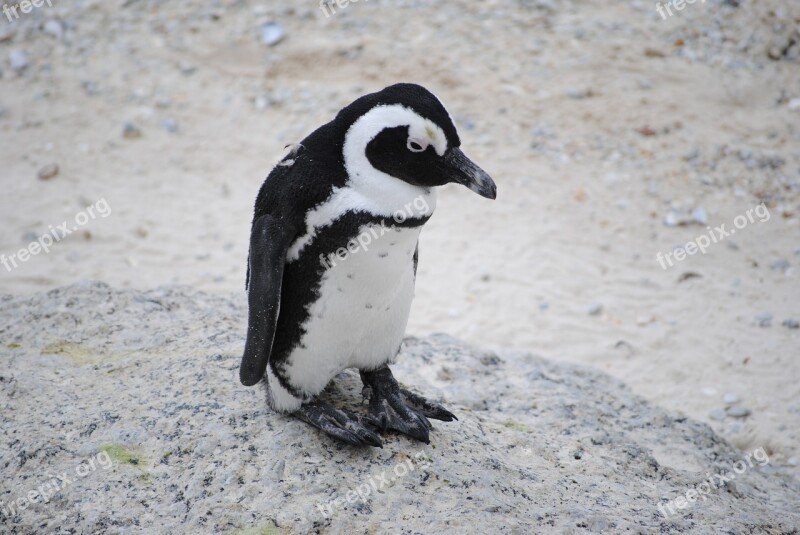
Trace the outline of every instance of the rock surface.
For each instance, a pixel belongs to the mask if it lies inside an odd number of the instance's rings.
[[[444,335],[407,340],[394,371],[399,380],[445,403],[461,420],[451,424],[435,423],[430,446],[388,433],[383,449],[354,449],[338,444],[305,424],[267,410],[262,387],[247,389],[238,384],[237,373],[245,322],[244,298],[216,297],[178,286],[142,292],[113,290],[103,283],[80,283],[30,297],[0,297],[0,391],[2,438],[0,453],[0,519],[4,533],[378,533],[467,533],[479,527],[483,533],[675,533],[788,533],[800,530],[800,485],[785,470],[757,454],[738,451],[702,424],[646,403],[618,381],[591,369],[547,361],[525,353],[483,353]],[[342,374],[325,395],[339,405],[360,411],[360,385],[355,373]],[[733,478],[724,485],[715,474]]]

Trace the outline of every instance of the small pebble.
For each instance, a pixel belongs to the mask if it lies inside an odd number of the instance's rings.
[[[601,314],[603,310],[603,305],[599,303],[591,304],[587,311],[590,316],[597,316]]]
[[[183,75],[188,76],[192,75],[197,69],[194,65],[181,61],[178,65],[179,69]]]
[[[49,164],[43,167],[38,171],[37,175],[40,180],[47,180],[54,177],[58,175],[60,170],[58,164],[52,163],[54,164]]]
[[[723,421],[726,417],[726,413],[725,409],[719,408],[712,410],[709,414],[709,418],[716,421]]]
[[[641,326],[645,326],[650,324],[656,322],[656,317],[652,315],[641,315],[637,316],[636,321],[637,325]]]
[[[137,139],[142,137],[142,133],[140,129],[131,123],[125,123],[123,130],[123,137],[126,139]]]
[[[727,405],[732,405],[737,403],[741,401],[739,396],[737,394],[733,393],[726,393],[723,397],[723,402]]]
[[[787,328],[795,330],[796,329],[800,329],[800,324],[797,320],[791,319],[787,319],[782,322],[783,326]]]
[[[693,212],[689,213],[675,210],[668,211],[664,218],[664,224],[669,227],[682,226],[694,224],[708,225],[708,218],[705,209],[701,208],[697,208]]]
[[[261,25],[260,32],[262,42],[268,46],[274,46],[283,40],[286,35],[284,28],[278,22],[268,22]]]
[[[708,218],[706,210],[703,208],[698,208],[693,211],[692,216],[693,220],[698,223],[704,225],[708,225]]]
[[[4,28],[0,28],[0,43],[10,41],[12,40],[15,34],[11,28],[7,27],[2,27]]]
[[[12,49],[9,53],[9,60],[11,69],[16,72],[20,73],[26,69],[29,65],[29,61],[25,52],[19,49]]]
[[[254,100],[254,104],[256,108],[260,110],[265,109],[270,106],[270,102],[269,100],[266,96],[260,95],[261,96],[257,96]]]
[[[768,312],[763,312],[755,315],[755,320],[758,326],[763,327],[770,327],[772,323],[773,315]]]
[[[677,282],[679,283],[696,278],[702,278],[702,275],[698,273],[694,272],[684,272],[678,277],[678,281]]]
[[[63,36],[64,30],[63,26],[60,21],[53,19],[46,21],[43,27],[44,32],[51,35],[60,40]]]
[[[788,270],[791,266],[790,262],[786,259],[779,259],[771,264],[769,268],[776,270],[784,271]]]
[[[176,120],[171,117],[166,117],[161,123],[162,128],[164,128],[167,132],[172,133],[177,133],[178,129],[178,125]]]
[[[729,407],[725,409],[725,413],[729,416],[738,418],[742,418],[746,417],[750,414],[750,410],[743,407],[735,406],[733,407]]]
[[[691,161],[695,160],[700,156],[700,152],[699,149],[695,148],[686,153],[682,158],[686,161]]]
[[[621,351],[625,353],[627,357],[631,357],[635,354],[635,350],[632,345],[628,342],[624,340],[619,340],[614,346],[614,348]]]
[[[83,80],[81,83],[82,88],[88,96],[93,96],[99,93],[99,89],[98,85],[94,81],[88,80]]]
[[[588,98],[594,95],[591,89],[571,88],[565,91],[565,95],[570,98],[579,100]]]

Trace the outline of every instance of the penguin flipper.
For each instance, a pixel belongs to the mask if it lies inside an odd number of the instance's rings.
[[[247,337],[240,368],[240,380],[244,386],[253,386],[262,379],[269,361],[280,307],[281,288],[286,254],[295,234],[292,228],[284,220],[265,214],[255,220],[252,227],[248,265],[248,304],[249,308]]]

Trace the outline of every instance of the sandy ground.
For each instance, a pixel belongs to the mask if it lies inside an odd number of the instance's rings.
[[[64,1],[0,23],[0,184],[0,252],[8,257],[64,222],[79,228],[44,252],[0,272],[0,292],[26,295],[83,279],[99,279],[117,287],[147,288],[178,282],[213,292],[243,292],[249,227],[255,192],[288,143],[296,142],[357,96],[397,81],[421,82],[440,96],[459,125],[465,151],[492,174],[500,189],[492,203],[454,185],[441,191],[437,212],[422,234],[416,298],[408,333],[446,332],[482,347],[521,348],[551,358],[596,366],[620,378],[648,399],[706,422],[741,449],[765,448],[775,458],[796,466],[800,448],[800,330],[782,325],[800,318],[800,77],[800,6],[791,1],[697,2],[663,21],[650,1],[531,1],[355,3],[326,18],[315,2],[130,2]],[[656,258],[723,225],[736,233],[663,270]],[[273,47],[263,44],[259,30],[266,21],[279,21],[287,36]],[[43,180],[36,176],[49,164],[59,165],[57,175]],[[696,210],[697,223],[665,224]],[[753,220],[735,227],[749,209]]]

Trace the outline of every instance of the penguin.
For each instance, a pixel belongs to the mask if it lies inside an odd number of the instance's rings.
[[[453,421],[457,417],[437,403],[399,386],[389,367],[399,354],[414,294],[420,231],[436,209],[436,188],[449,183],[460,183],[485,198],[496,199],[496,186],[492,178],[462,152],[455,124],[438,97],[418,84],[400,83],[358,98],[292,148],[269,174],[257,194],[250,238],[246,280],[248,307],[248,325],[239,378],[245,387],[264,382],[269,406],[275,411],[293,415],[333,437],[351,445],[383,447],[379,432],[393,430],[429,444],[430,420]],[[358,369],[368,404],[365,415],[338,408],[317,398],[337,374],[348,368]]]

